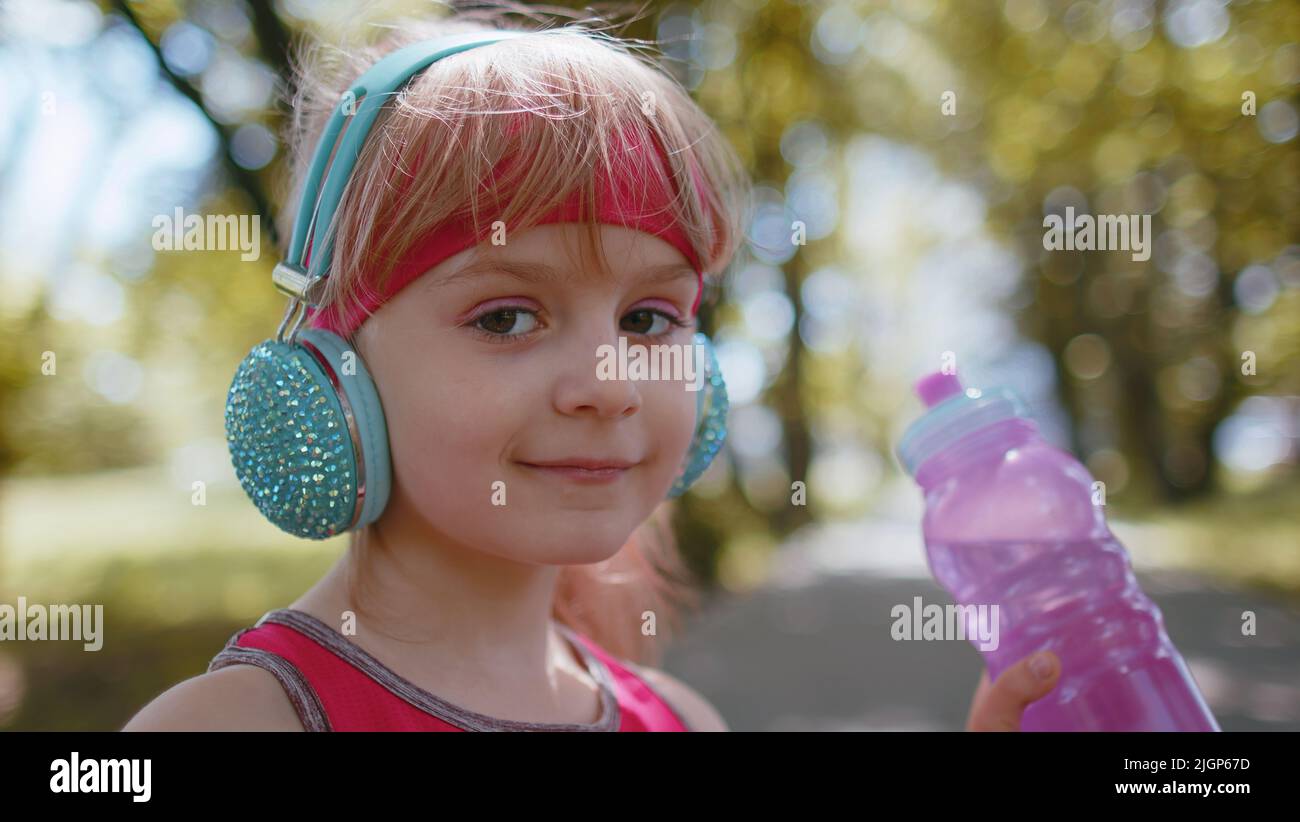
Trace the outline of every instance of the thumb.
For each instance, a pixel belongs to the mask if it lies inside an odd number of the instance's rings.
[[[969,731],[1020,731],[1022,713],[1028,705],[1044,696],[1054,688],[1059,678],[1060,670],[1059,658],[1052,651],[1043,651],[1020,660],[1002,673],[987,691],[983,699],[972,712],[968,726]]]

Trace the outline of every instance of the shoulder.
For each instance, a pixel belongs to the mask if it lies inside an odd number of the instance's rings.
[[[721,716],[712,704],[687,684],[661,670],[639,666],[623,660],[622,664],[642,678],[665,700],[678,712],[684,722],[694,731],[726,731],[730,730]]]
[[[254,665],[234,664],[182,681],[164,692],[143,708],[123,727],[122,731],[304,731],[303,726],[288,696],[273,674]]]

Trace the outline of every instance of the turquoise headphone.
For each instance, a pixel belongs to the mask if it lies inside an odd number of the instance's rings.
[[[287,258],[275,266],[272,283],[291,299],[274,338],[256,345],[239,365],[229,391],[225,412],[227,442],[240,485],[264,516],[283,531],[306,539],[324,539],[375,522],[387,504],[392,477],[387,429],[379,395],[364,363],[345,339],[319,327],[299,331],[308,309],[320,305],[334,242],[328,231],[365,139],[386,100],[400,91],[413,76],[444,56],[527,34],[518,30],[450,36],[405,47],[381,59],[352,85],[335,109],[316,148],[306,180]],[[668,497],[679,497],[707,468],[725,440],[728,397],[709,337],[696,333],[693,343],[703,349],[704,380],[697,393],[695,436]],[[308,247],[311,251],[306,269],[302,263]]]

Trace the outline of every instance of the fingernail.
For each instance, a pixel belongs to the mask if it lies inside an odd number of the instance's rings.
[[[1049,656],[1044,653],[1040,653],[1033,658],[1030,663],[1030,668],[1034,675],[1041,680],[1045,680],[1050,678],[1052,674],[1054,666]]]

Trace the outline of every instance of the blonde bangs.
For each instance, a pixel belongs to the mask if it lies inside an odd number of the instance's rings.
[[[735,152],[681,86],[633,44],[582,24],[531,31],[532,36],[475,48],[433,64],[391,102],[366,141],[332,227],[336,237],[324,305],[349,305],[359,300],[368,288],[382,292],[395,265],[420,239],[446,221],[469,218],[484,237],[498,219],[514,233],[532,226],[579,191],[592,244],[599,247],[596,201],[599,179],[630,173],[641,191],[671,191],[671,221],[681,228],[707,275],[717,275],[729,264],[741,242],[749,197],[749,180]],[[358,75],[388,52],[415,42],[464,31],[504,28],[460,19],[403,23],[380,45],[347,52],[317,48],[299,60],[294,143],[297,147],[294,190],[298,191],[315,142],[334,104]],[[619,152],[619,139],[659,150]],[[654,215],[650,202],[640,203],[642,216]],[[516,159],[503,174],[500,165],[507,157]]]

